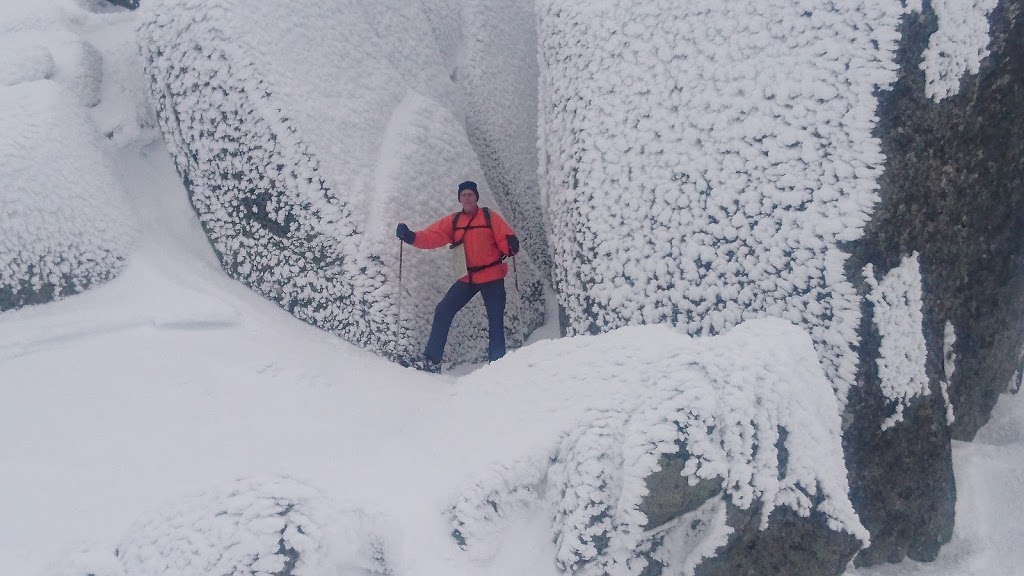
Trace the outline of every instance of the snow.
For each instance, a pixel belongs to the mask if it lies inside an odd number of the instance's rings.
[[[485,172],[502,173],[506,159],[490,154],[486,171],[467,132],[466,103],[486,96],[469,96],[451,79],[461,53],[471,62],[491,62],[462,36],[461,4],[442,1],[364,3],[196,1],[153,1],[142,5],[141,43],[163,131],[179,170],[189,178],[191,199],[228,272],[302,319],[382,354],[419,356],[428,335],[434,305],[455,278],[437,262],[448,254],[411,254],[403,262],[403,298],[417,305],[403,307],[403,342],[396,342],[398,247],[393,231],[399,221],[418,229],[457,209],[455,184],[471,178],[480,184],[481,202],[508,217],[515,229],[527,215],[519,207],[506,214],[503,200],[486,181]],[[529,242],[518,260],[523,288],[531,297],[521,311],[506,306],[506,326],[538,327],[543,319],[541,273],[529,255],[534,249]],[[485,357],[486,342],[476,336],[486,329],[480,303],[475,303],[454,325],[446,358],[461,363]],[[522,149],[523,131],[502,135],[491,143],[499,155]],[[489,4],[488,15],[497,21],[506,10],[521,10],[521,3],[510,1]],[[531,241],[542,258],[546,251],[535,231]],[[518,156],[510,156],[508,170],[518,170]],[[494,124],[511,123],[504,114]],[[473,127],[491,127],[482,119]]]
[[[123,214],[135,232],[114,279],[64,300],[0,314],[0,507],[0,573],[22,576],[132,576],[158,573],[157,559],[178,558],[196,568],[227,540],[269,558],[281,550],[270,537],[289,522],[325,536],[310,545],[310,560],[354,574],[556,576],[561,549],[551,536],[581,541],[571,524],[554,525],[554,502],[565,503],[562,491],[551,489],[552,506],[538,502],[545,477],[584,487],[583,474],[602,474],[622,484],[622,491],[601,495],[617,521],[615,555],[630,545],[644,546],[643,521],[634,507],[643,490],[637,480],[653,467],[644,443],[666,450],[677,408],[689,392],[707,392],[693,420],[753,415],[749,436],[707,436],[703,463],[692,472],[722,473],[732,494],[806,509],[788,490],[822,480],[819,506],[839,524],[857,531],[843,498],[845,475],[836,455],[838,404],[824,381],[832,367],[814,364],[808,336],[782,329],[794,339],[743,339],[743,331],[778,319],[744,324],[711,339],[688,339],[663,327],[633,327],[597,337],[542,341],[557,334],[553,301],[546,302],[547,324],[531,336],[530,346],[475,371],[469,365],[438,377],[403,369],[293,317],[226,275],[191,206],[167,145],[153,139],[152,111],[145,105],[142,66],[130,38],[141,16],[95,2],[0,3],[0,40],[50,50],[55,69],[31,60],[44,50],[27,47],[11,70],[26,79],[0,89],[5,114],[16,101],[22,120],[2,115],[2,134],[39,135],[44,154],[29,162],[43,177],[77,184],[57,203],[48,188],[3,206],[26,206],[32,216],[42,200],[92,213],[91,232],[113,212]],[[1024,399],[1006,395],[974,443],[953,443],[958,492],[956,530],[937,561],[848,570],[848,576],[1014,574],[1024,562],[1016,527],[1024,509]],[[369,188],[410,177],[391,154],[430,158],[408,141],[443,123],[457,137],[452,110],[428,95],[408,93],[387,116]],[[721,500],[714,499],[666,529],[651,558],[686,575],[728,537]],[[102,56],[101,102],[89,109],[58,69],[54,36],[92,44]],[[802,424],[789,432],[792,484],[772,483],[771,453],[753,455],[751,439],[773,434],[764,421],[773,417]],[[460,33],[454,11],[434,9],[423,14],[435,29],[444,70],[458,58]],[[593,468],[584,467],[588,441],[606,441],[608,458]],[[47,224],[80,222],[64,217],[34,220],[36,233],[55,233]],[[759,386],[731,390],[725,375],[745,368],[742,381]],[[466,519],[465,551],[452,535],[455,518]],[[720,373],[702,374],[679,359],[700,354],[697,365]],[[0,168],[9,169],[21,157],[4,148]],[[799,370],[793,380],[778,377],[788,361]],[[450,140],[452,150],[468,150],[463,136]],[[383,228],[388,212],[366,218]],[[722,458],[721,446],[736,447],[738,453]],[[802,382],[807,398],[792,399]],[[821,332],[808,331],[820,350]]]
[[[873,320],[881,338],[877,363],[880,387],[883,394],[894,407],[894,413],[883,421],[882,430],[888,429],[903,420],[903,412],[915,397],[928,395],[930,391],[925,367],[927,350],[923,332],[922,289],[918,253],[914,252],[911,256],[903,258],[900,265],[887,272],[881,282],[875,278],[873,265],[869,264],[863,270],[865,280],[872,290],[866,298],[874,305]]]
[[[603,331],[626,325],[668,322],[691,335],[715,335],[753,317],[776,316],[795,322],[810,332],[841,403],[854,382],[860,301],[842,269],[847,258],[838,243],[859,238],[877,200],[876,188],[884,157],[874,136],[876,89],[886,89],[895,78],[896,29],[905,10],[899,2],[866,0],[836,5],[828,1],[735,3],[620,0],[596,3],[579,0],[539,1],[541,185],[551,224],[555,284],[572,333]]]

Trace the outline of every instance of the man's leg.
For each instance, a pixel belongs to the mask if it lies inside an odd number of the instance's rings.
[[[464,307],[478,291],[478,287],[457,280],[450,288],[446,294],[436,306],[431,331],[424,354],[425,358],[430,361],[437,362],[441,361],[451,325],[456,313]]]
[[[487,314],[489,329],[488,359],[493,361],[505,356],[506,350],[504,327],[504,316],[506,301],[506,295],[504,279],[485,283],[480,285],[480,289],[484,302]]]

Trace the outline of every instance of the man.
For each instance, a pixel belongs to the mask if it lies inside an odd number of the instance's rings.
[[[463,210],[443,217],[423,230],[412,232],[404,222],[397,225],[396,235],[401,241],[422,249],[433,249],[448,245],[454,250],[461,251],[454,256],[464,265],[465,275],[456,280],[436,307],[431,330],[422,361],[414,364],[417,368],[438,373],[450,327],[455,315],[478,293],[482,294],[487,314],[489,329],[488,359],[492,361],[502,357],[506,352],[504,332],[504,314],[506,299],[504,280],[508,267],[503,261],[506,257],[516,255],[519,250],[519,242],[513,230],[497,213],[478,205],[479,195],[475,181],[466,181],[458,185],[458,197]]]

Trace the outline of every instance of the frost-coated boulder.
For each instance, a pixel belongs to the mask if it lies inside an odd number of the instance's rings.
[[[418,354],[427,336],[434,307],[454,279],[448,251],[422,252],[406,247],[402,259],[402,341],[396,346],[399,246],[393,231],[399,221],[418,229],[457,209],[455,184],[470,178],[480,183],[482,204],[497,210],[530,238],[517,265],[522,301],[520,305],[510,278],[506,323],[509,343],[518,342],[517,328],[529,331],[543,320],[541,277],[529,254],[540,243],[526,198],[507,202],[487,180],[498,173],[506,150],[521,150],[522,144],[493,145],[494,129],[483,139],[492,144],[484,162],[467,132],[466,102],[482,96],[464,93],[453,79],[470,62],[493,62],[462,35],[461,1],[324,2],[156,1],[141,6],[146,18],[139,34],[160,124],[200,220],[227,272],[304,320],[382,354]],[[448,347],[448,360],[485,358],[486,330],[482,303],[476,301],[456,321]],[[495,21],[521,4],[511,0],[481,8]],[[507,174],[524,174],[512,160]],[[501,193],[519,194],[505,184]],[[475,112],[475,126],[486,122]],[[524,137],[518,130],[505,138]]]
[[[54,81],[44,79],[0,87],[0,132],[4,135],[0,145],[0,195],[0,311],[47,302],[78,292],[116,276],[124,267],[136,233],[134,218],[128,206],[126,197],[88,117],[72,92]]]
[[[1024,301],[1020,235],[1024,147],[1021,3],[1014,0],[953,0],[932,3],[865,0],[839,5],[828,2],[662,2],[545,0],[539,3],[541,184],[551,222],[554,279],[565,328],[571,333],[598,332],[629,324],[669,322],[691,334],[716,334],[752,316],[781,316],[808,330],[844,413],[844,439],[854,503],[872,534],[872,546],[857,557],[859,563],[933,558],[952,534],[955,496],[949,436],[969,439],[985,420],[1000,391],[1021,372]]]
[[[376,522],[362,511],[342,510],[310,486],[289,478],[243,479],[223,491],[215,491],[196,497],[140,520],[112,554],[88,549],[66,559],[61,576],[204,576],[317,576],[328,574],[379,576],[390,574],[384,538]]]
[[[132,29],[131,15],[96,2],[6,2],[0,10],[0,189],[0,311],[43,303],[76,293],[115,277],[124,267],[138,229],[127,195],[118,180],[116,156],[128,148],[140,148],[157,136],[152,111],[142,92],[141,59],[136,45],[122,29]]]
[[[632,327],[599,336],[586,346],[575,345],[572,339],[559,341],[558,363],[544,363],[553,352],[518,352],[505,367],[529,366],[534,379],[554,378],[562,386],[574,388],[576,382],[623,382],[620,392],[594,406],[545,453],[494,469],[466,489],[449,511],[455,540],[471,555],[484,560],[499,550],[503,527],[529,509],[542,508],[551,520],[557,564],[566,574],[628,576],[667,574],[709,575],[746,574],[841,574],[852,556],[870,540],[849,499],[842,448],[839,406],[808,335],[790,323],[776,318],[746,322],[720,337],[692,339],[664,327]]]

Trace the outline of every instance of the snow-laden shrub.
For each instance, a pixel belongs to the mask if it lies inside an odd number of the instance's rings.
[[[341,511],[315,489],[289,478],[241,480],[228,489],[197,497],[140,521],[111,556],[94,551],[78,554],[64,564],[63,576],[84,576],[89,573],[105,576],[318,576],[325,574],[352,576],[390,576],[383,539],[373,518],[359,511]]]
[[[806,519],[813,514],[825,518],[828,529],[852,535],[866,545],[869,539],[849,499],[838,402],[816,356],[811,339],[802,330],[780,319],[764,319],[743,323],[720,337],[692,340],[666,327],[627,327],[595,338],[586,353],[566,349],[553,373],[561,382],[614,380],[629,383],[566,432],[549,454],[493,470],[467,489],[450,510],[454,538],[475,557],[487,557],[496,550],[502,527],[532,507],[543,506],[552,519],[558,564],[565,571],[580,574],[639,575],[655,562],[668,573],[692,573],[702,558],[713,556],[734,529],[724,523],[724,501],[745,510],[757,505],[764,530],[774,509],[785,506]],[[647,479],[660,470],[661,457],[685,453],[681,474],[691,486],[709,480],[721,487],[721,496],[675,520],[651,527],[643,510],[651,489]],[[545,378],[543,364],[534,365],[528,349],[514,358],[531,366],[536,378]]]
[[[406,246],[403,261],[403,342],[395,348],[399,250],[393,227],[402,220],[416,230],[457,209],[455,185],[470,178],[481,183],[481,201],[517,223],[494,199],[465,130],[461,105],[464,99],[450,79],[457,21],[442,17],[446,2],[388,2],[342,5],[318,2],[157,1],[144,4],[140,40],[163,133],[201,221],[226,270],[298,317],[381,353],[418,354],[427,336],[434,306],[453,280],[446,250],[423,253]],[[461,360],[484,357],[486,344],[483,306],[476,301],[454,326],[448,358]],[[520,284],[527,295],[519,322],[513,299],[507,309],[509,339],[515,326],[536,327],[543,315],[539,274],[527,255],[519,258]]]
[[[624,325],[668,322],[693,335],[715,335],[751,317],[778,316],[798,324],[810,332],[828,376],[842,402],[855,378],[859,299],[843,271],[847,256],[838,245],[859,238],[874,206],[883,157],[873,131],[877,91],[895,80],[894,54],[903,5],[889,0],[859,0],[839,5],[828,1],[691,2],[619,0],[595,4],[581,0],[544,0],[539,3],[541,169],[542,191],[550,217],[556,288],[572,333],[605,331]]]
[[[0,189],[0,310],[45,302],[82,291],[92,285],[112,278],[123,268],[134,238],[135,225],[123,191],[112,170],[87,115],[69,91],[53,81],[41,80],[0,88],[0,131],[4,136],[0,146],[0,179],[4,184]]]
[[[902,260],[901,264],[887,273],[880,282],[875,278],[873,265],[868,264],[863,271],[865,280],[872,289],[867,298],[873,305],[873,319],[881,338],[877,363],[880,387],[883,394],[894,407],[894,413],[883,422],[882,429],[888,429],[903,420],[904,410],[915,397],[929,394],[928,379],[925,367],[927,353],[923,330],[922,296],[921,275],[917,252]]]

